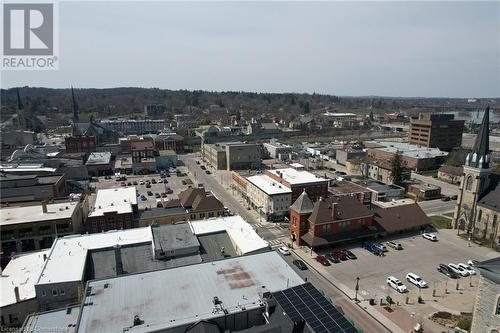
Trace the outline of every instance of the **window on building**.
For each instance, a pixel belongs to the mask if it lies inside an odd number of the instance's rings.
[[[46,295],[46,291],[44,290],[42,290],[42,296],[45,297]]]
[[[472,187],[473,177],[470,175],[469,175],[466,180],[466,190],[468,191],[472,191]]]
[[[65,290],[64,289],[60,289],[59,291],[59,295],[65,295]]]
[[[495,314],[498,316],[500,316],[500,295],[497,299],[496,309],[495,310]]]
[[[477,221],[480,222],[482,218],[482,210],[479,210],[478,214]]]
[[[52,290],[52,295],[54,296],[58,296],[58,291],[55,289]]]

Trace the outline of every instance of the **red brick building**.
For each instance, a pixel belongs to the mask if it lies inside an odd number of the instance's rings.
[[[96,151],[97,141],[95,136],[77,136],[75,137],[65,137],[65,141],[66,153],[84,153],[89,154]]]
[[[329,198],[322,198],[313,205],[307,193],[303,192],[295,202],[291,205],[290,220],[290,236],[297,246],[305,244],[313,248],[330,245],[341,242],[374,236],[377,234],[377,230],[373,224],[373,213],[355,198],[350,196],[335,197]]]
[[[317,176],[307,171],[292,169],[294,168],[286,168],[284,169],[266,170],[264,174],[292,190],[292,203],[301,195],[304,189],[311,200],[315,201],[322,197],[326,197],[328,194],[328,179]]]

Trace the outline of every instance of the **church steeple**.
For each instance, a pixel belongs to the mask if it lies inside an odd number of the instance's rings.
[[[488,169],[490,165],[490,161],[489,138],[489,106],[486,107],[483,118],[479,132],[477,136],[471,153],[467,155],[466,161],[466,165],[469,166],[479,168],[484,168]]]
[[[79,121],[78,108],[78,104],[75,97],[73,86],[71,86],[72,100],[72,112],[73,110],[72,118],[73,124],[77,123]]]

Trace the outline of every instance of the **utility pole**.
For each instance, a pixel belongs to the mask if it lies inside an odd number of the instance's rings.
[[[355,302],[359,302],[357,297],[359,288],[359,282],[360,278],[358,277],[356,277],[355,295]]]

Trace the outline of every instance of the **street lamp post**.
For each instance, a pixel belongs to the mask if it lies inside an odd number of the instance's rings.
[[[356,277],[355,295],[355,302],[358,302],[358,298],[357,298],[359,287],[359,282],[360,278],[358,277]]]

